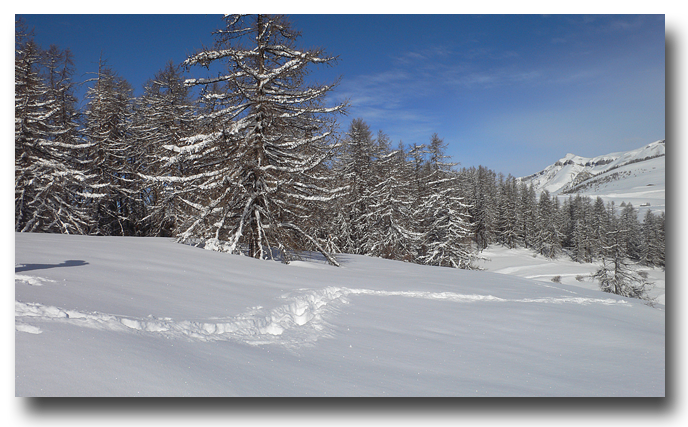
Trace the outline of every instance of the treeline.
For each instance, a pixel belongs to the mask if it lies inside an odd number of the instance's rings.
[[[544,256],[552,258],[565,254],[575,261],[587,263],[622,256],[634,262],[649,266],[665,267],[665,212],[657,214],[648,209],[640,223],[637,209],[630,203],[617,206],[612,202],[606,204],[600,197],[594,198],[578,195],[569,195],[565,198],[551,196],[546,189],[538,196],[532,186],[528,186],[511,176],[506,177],[482,167],[463,169],[457,173],[462,177],[459,181],[467,184],[465,193],[472,223],[473,241],[480,250],[491,244],[500,244],[510,248],[526,247]],[[623,252],[612,253],[612,249]]]
[[[52,46],[46,51],[36,44],[22,23],[17,21],[15,59],[15,230],[22,231],[131,236],[173,236],[183,242],[259,258],[279,257],[286,262],[300,250],[320,251],[333,264],[338,264],[332,253],[345,252],[448,267],[473,268],[477,253],[491,244],[528,247],[550,258],[565,252],[580,263],[611,258],[612,248],[626,258],[649,265],[664,266],[664,217],[648,213],[640,224],[634,207],[606,205],[601,201],[575,196],[561,203],[546,192],[538,197],[533,189],[483,167],[458,169],[445,153],[447,144],[435,133],[426,144],[392,146],[390,138],[381,131],[374,135],[363,119],[354,119],[342,135],[336,133],[336,115],[346,111],[346,103],[328,107],[323,101],[335,85],[305,85],[306,67],[335,60],[320,50],[299,50],[294,46],[298,35],[284,17],[225,16],[226,29],[218,32],[216,46],[198,52],[179,65],[169,63],[146,84],[142,95],[136,98],[130,85],[102,61],[90,80],[83,108],[79,110],[72,79],[74,67],[71,52]],[[221,62],[227,74],[206,78],[184,78],[184,72],[208,66]]]

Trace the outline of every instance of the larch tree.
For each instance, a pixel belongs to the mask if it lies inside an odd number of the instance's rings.
[[[190,96],[190,88],[184,85],[184,80],[177,66],[170,62],[146,84],[143,95],[137,100],[134,118],[133,132],[143,158],[137,174],[146,180],[142,192],[147,213],[142,222],[147,235],[158,236],[172,236],[175,229],[184,219],[188,210],[179,200],[179,195],[183,190],[174,179],[184,173],[185,161],[181,161],[169,150],[165,146],[179,144],[182,139],[193,134],[196,122],[195,109]]]
[[[641,258],[641,253],[643,244],[642,237],[642,228],[638,220],[638,211],[633,207],[632,203],[628,203],[622,208],[619,218],[622,230],[624,230],[623,235],[623,239],[626,249],[627,256],[634,261],[639,261]]]
[[[86,92],[87,105],[85,114],[84,133],[85,138],[91,146],[89,153],[90,167],[94,177],[90,182],[86,192],[92,200],[89,207],[92,218],[90,234],[103,235],[139,235],[139,224],[144,215],[141,196],[142,184],[136,172],[142,159],[131,132],[133,92],[129,83],[100,61],[96,77],[88,81],[94,83]]]
[[[416,262],[427,253],[427,249],[425,242],[425,236],[430,219],[425,208],[425,201],[429,194],[430,189],[427,186],[427,168],[426,155],[428,154],[426,144],[417,145],[415,142],[410,148],[407,154],[408,162],[407,166],[408,170],[407,181],[409,197],[411,204],[409,223],[413,225],[413,230],[420,235],[415,255]]]
[[[450,157],[445,155],[446,143],[433,133],[428,149],[429,154],[428,171],[426,178],[426,188],[429,190],[423,200],[422,210],[426,212],[426,224],[423,235],[425,253],[421,255],[419,261],[425,264],[457,268],[472,268],[472,256],[469,251],[470,247],[471,229],[469,221],[469,205],[464,202],[464,198],[459,195],[458,176],[452,169],[456,164],[445,161]]]
[[[539,253],[549,258],[554,258],[561,252],[561,242],[560,233],[558,229],[556,220],[557,212],[556,197],[552,198],[546,189],[540,195],[537,212],[538,218],[538,227],[535,239],[535,246]]]
[[[388,137],[380,132],[377,139],[379,154],[375,166],[377,181],[372,190],[373,205],[370,207],[376,218],[372,231],[373,235],[370,255],[397,260],[412,261],[415,257],[423,234],[414,230],[412,220],[412,199],[408,187],[410,168],[405,159],[405,150],[401,142],[398,149],[393,151],[389,150]]]
[[[518,188],[516,184],[515,178],[510,175],[505,179],[500,178],[498,186],[499,190],[498,205],[496,211],[495,225],[496,227],[497,240],[503,245],[511,249],[517,246],[518,237],[517,226],[518,212],[517,208],[518,196]]]
[[[614,206],[610,203],[608,210],[609,214],[609,226],[604,237],[602,249],[602,266],[593,274],[593,278],[597,280],[602,291],[628,297],[646,300],[651,300],[647,293],[651,290],[652,285],[631,266],[628,257],[625,235],[628,231],[624,228],[623,221],[615,215]]]
[[[343,220],[347,223],[343,229],[348,235],[341,236],[342,244],[342,250],[347,253],[368,255],[372,244],[372,225],[375,220],[371,208],[373,204],[372,194],[375,180],[373,165],[376,153],[374,140],[369,127],[361,118],[353,120],[343,142],[339,171],[347,188],[342,208],[346,211]]]
[[[611,218],[609,217],[609,213],[602,198],[597,196],[593,205],[590,220],[590,229],[592,234],[590,248],[593,259],[602,258],[604,250],[603,247],[607,232],[609,231]]]
[[[641,257],[640,262],[649,266],[662,266],[662,250],[663,242],[661,237],[660,226],[659,222],[656,217],[650,209],[648,209],[644,217],[644,221],[642,227],[642,236],[643,244],[641,250]]]
[[[519,215],[518,218],[518,230],[520,239],[526,249],[535,247],[535,239],[537,232],[537,197],[532,183],[528,186],[522,181],[519,186],[519,192],[520,196],[518,206]]]
[[[592,226],[592,203],[590,198],[583,198],[578,194],[571,204],[573,211],[571,219],[573,226],[571,239],[572,251],[572,256],[575,261],[582,262],[592,262],[594,253],[593,248],[593,238],[594,232]]]
[[[665,232],[666,230],[665,213],[666,212],[662,211],[656,220],[657,231],[658,247],[658,266],[665,267],[666,263],[666,256],[665,252],[666,246],[666,236]]]
[[[471,180],[471,192],[467,196],[469,206],[470,218],[473,229],[473,238],[477,246],[479,251],[484,250],[493,240],[496,211],[497,188],[495,184],[496,174],[484,166],[480,166],[476,169],[471,167],[469,175]]]
[[[183,66],[209,66],[223,62],[227,71],[214,77],[186,79],[186,85],[204,88],[219,83],[223,93],[204,91],[206,100],[211,96],[215,106],[212,111],[198,118],[208,126],[204,131],[168,146],[181,159],[191,162],[191,173],[178,176],[176,180],[188,189],[182,200],[196,213],[177,231],[179,241],[196,241],[218,250],[239,253],[245,248],[249,256],[257,258],[273,258],[273,248],[279,251],[284,261],[288,262],[291,250],[308,249],[319,250],[333,265],[338,263],[325,249],[313,231],[318,226],[311,207],[313,203],[322,203],[339,196],[343,189],[331,187],[325,164],[331,155],[330,139],[334,130],[333,114],[344,110],[345,104],[328,107],[322,104],[325,97],[335,85],[306,85],[304,81],[308,66],[317,64],[330,65],[335,59],[319,49],[300,50],[295,46],[299,35],[284,17],[259,15],[255,16],[232,15],[225,18],[226,27],[215,32],[216,40],[215,47],[201,50],[184,61]]]
[[[77,142],[75,111],[70,78],[72,70],[71,57],[68,51],[62,51],[53,45],[46,53],[33,41],[21,22],[16,25],[15,54],[15,230],[82,234],[88,232],[89,218],[78,202],[83,184],[87,177],[77,160],[79,150],[85,147]],[[45,70],[45,75],[41,76],[41,69]]]

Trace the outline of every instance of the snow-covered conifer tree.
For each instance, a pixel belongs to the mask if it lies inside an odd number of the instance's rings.
[[[658,245],[659,250],[658,259],[658,266],[665,267],[666,263],[665,252],[666,245],[665,224],[665,213],[663,210],[657,218],[656,222]]]
[[[316,249],[321,251],[332,264],[337,264],[314,235],[308,231],[318,227],[311,204],[324,202],[340,195],[341,189],[331,187],[324,164],[331,154],[328,146],[333,132],[332,113],[344,111],[344,105],[326,107],[321,103],[334,85],[306,85],[304,81],[308,65],[333,63],[334,58],[317,49],[299,50],[296,45],[298,35],[283,16],[225,16],[226,27],[215,32],[216,44],[189,57],[183,64],[189,67],[225,63],[227,71],[216,76],[186,80],[186,85],[204,87],[220,82],[223,93],[205,92],[206,102],[211,95],[216,105],[213,111],[199,117],[208,128],[176,144],[167,146],[186,161],[191,161],[191,173],[178,176],[178,181],[189,190],[182,200],[196,212],[177,232],[181,241],[201,239],[206,245],[238,254],[243,246],[251,257],[263,258],[272,256],[271,248],[277,248],[287,262],[290,249]]]
[[[586,197],[584,198],[578,194],[571,204],[573,211],[571,217],[571,221],[573,225],[572,234],[570,239],[572,250],[572,257],[575,261],[582,262],[592,262],[594,254],[593,245],[593,241],[594,231],[592,227],[592,206],[591,199]]]
[[[74,101],[70,79],[72,67],[70,53],[53,46],[45,54],[25,30],[21,21],[16,25],[15,56],[15,230],[82,234],[88,231],[89,218],[78,203],[83,183],[87,178],[78,160],[78,150],[86,148],[77,141]],[[46,75],[45,79],[39,74],[43,62]]]
[[[641,226],[638,220],[638,211],[633,207],[632,203],[628,203],[622,210],[619,218],[621,228],[624,230],[622,234],[623,240],[626,247],[625,249],[628,257],[635,261],[639,261],[641,257],[642,237]]]
[[[472,191],[469,195],[470,215],[470,221],[473,225],[473,238],[480,252],[484,249],[493,241],[496,203],[496,186],[495,182],[496,174],[484,166],[480,166],[476,169],[472,167]]]
[[[419,257],[419,261],[425,264],[458,268],[472,268],[470,249],[470,241],[469,206],[459,194],[458,175],[452,169],[456,164],[445,161],[450,157],[445,155],[446,144],[437,135],[433,133],[429,147],[430,158],[428,164],[428,172],[425,185],[428,191],[423,199],[422,210],[426,219],[423,235],[425,252]]]
[[[610,226],[610,218],[604,202],[602,198],[598,196],[595,200],[592,210],[590,222],[590,228],[592,233],[590,241],[591,241],[591,252],[593,258],[602,258],[604,250],[603,249],[605,239]]]
[[[376,179],[373,173],[373,163],[375,159],[375,147],[373,138],[369,127],[361,118],[353,120],[343,142],[339,171],[348,188],[347,193],[343,196],[344,202],[342,207],[345,211],[346,228],[342,230],[349,234],[340,237],[343,252],[368,255],[372,244],[372,225],[375,221],[371,207],[373,203],[372,194]]]
[[[174,178],[182,174],[186,163],[175,156],[169,156],[174,153],[164,148],[167,145],[178,145],[182,139],[191,135],[194,130],[195,118],[194,107],[190,98],[190,89],[186,86],[177,66],[170,62],[166,67],[158,72],[153,79],[146,84],[143,95],[137,100],[134,121],[132,128],[143,157],[138,174],[144,178],[143,195],[147,213],[142,225],[147,235],[160,236],[171,236],[177,225],[181,223],[187,211],[185,204],[180,203],[179,196],[184,190]]]
[[[519,212],[518,219],[518,227],[520,239],[523,243],[524,247],[531,248],[535,245],[536,228],[537,224],[537,199],[533,185],[527,185],[521,181],[519,188],[520,197],[518,207]]]
[[[621,220],[615,216],[613,204],[610,204],[609,210],[610,225],[605,235],[603,243],[603,266],[593,274],[593,278],[598,280],[601,291],[608,292],[627,297],[649,300],[648,293],[652,285],[631,266],[628,260],[624,235],[626,231]]]
[[[567,200],[566,198],[558,208],[555,216],[556,226],[560,234],[560,243],[562,248],[569,248],[572,246],[573,230],[575,222],[574,219],[577,215],[577,209],[574,205],[573,197],[570,194]],[[559,202],[559,198],[555,195],[552,200]]]
[[[499,189],[498,205],[496,211],[495,223],[497,236],[498,241],[509,248],[516,248],[518,239],[517,225],[518,213],[517,207],[518,199],[518,188],[516,184],[515,178],[510,175],[504,180],[500,180]]]
[[[650,209],[648,209],[644,217],[644,221],[642,225],[642,236],[643,244],[641,250],[641,257],[640,262],[649,266],[662,266],[662,248],[663,244],[660,229],[659,222],[656,217]]]
[[[91,145],[89,156],[91,172],[96,177],[89,182],[88,195],[93,200],[89,207],[92,218],[91,234],[106,235],[139,235],[139,222],[145,215],[141,196],[142,188],[141,179],[136,173],[142,158],[131,132],[133,91],[129,83],[100,61],[96,77],[88,81],[94,84],[85,92],[88,101],[84,126],[84,137]]]
[[[370,207],[376,219],[371,231],[371,242],[370,255],[405,261],[414,261],[422,234],[414,230],[411,220],[413,214],[411,193],[407,190],[411,171],[406,159],[405,150],[401,142],[395,152],[388,149],[387,137],[380,132],[377,137],[378,153],[378,158],[374,165],[376,179],[377,183],[373,186],[371,195],[374,202]]]
[[[537,232],[535,240],[535,246],[538,252],[543,255],[550,258],[554,258],[561,252],[561,243],[560,234],[555,220],[557,213],[555,202],[557,202],[552,200],[548,191],[544,190],[540,195],[538,206],[538,223]]]

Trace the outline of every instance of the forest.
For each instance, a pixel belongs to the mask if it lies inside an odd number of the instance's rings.
[[[318,251],[333,265],[337,265],[336,253],[358,254],[436,266],[472,269],[482,250],[492,244],[528,248],[547,257],[568,256],[579,262],[603,261],[597,277],[603,290],[627,296],[642,297],[644,282],[628,267],[628,263],[665,267],[665,217],[648,211],[641,222],[632,204],[615,205],[572,194],[562,201],[545,191],[540,195],[517,179],[482,167],[461,167],[446,155],[447,143],[435,133],[423,144],[394,143],[383,131],[373,132],[362,117],[340,125],[348,104],[327,105],[327,96],[337,84],[316,85],[306,81],[308,66],[332,63],[335,58],[318,49],[297,49],[298,34],[284,16],[229,16],[225,17],[226,28],[215,33],[216,45],[198,51],[180,64],[161,64],[161,70],[146,83],[142,96],[135,97],[130,84],[102,60],[91,80],[74,82],[73,58],[68,48],[38,46],[21,20],[15,26],[15,231],[115,236],[172,236],[182,243],[259,258],[288,262],[304,251]],[[88,84],[82,109],[74,91],[76,83]],[[224,74],[210,77],[203,70],[220,63]]]

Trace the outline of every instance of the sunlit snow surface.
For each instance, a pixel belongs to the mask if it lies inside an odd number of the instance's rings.
[[[577,194],[593,198],[600,197],[606,202],[614,202],[617,207],[623,202],[632,204],[639,212],[639,218],[642,219],[648,209],[657,214],[665,211],[665,144],[659,140],[643,147],[625,152],[611,153],[593,158],[586,158],[570,154],[536,174],[522,178],[527,184],[533,184],[537,193],[545,189],[559,197],[560,202]],[[564,190],[581,174],[587,174],[592,177],[587,180],[582,180],[576,191],[565,195]]]
[[[665,313],[663,304],[649,305],[597,291],[590,285],[557,284],[544,277],[538,280],[487,271],[463,271],[340,254],[341,268],[331,267],[316,257],[287,265],[208,251],[178,244],[169,239],[98,237],[15,233],[16,396],[663,396],[665,392]]]

